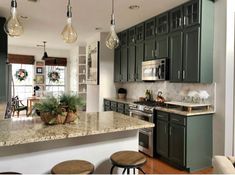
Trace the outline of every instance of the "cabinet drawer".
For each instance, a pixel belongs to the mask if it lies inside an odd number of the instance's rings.
[[[117,105],[118,109],[123,109],[124,111],[124,104],[122,103],[118,103]]]
[[[104,107],[104,111],[110,111],[111,110],[110,106],[105,105]]]
[[[110,102],[111,106],[112,107],[117,107],[117,103],[112,101]]]
[[[120,113],[124,114],[124,108],[119,108],[118,107],[117,112]]]
[[[129,115],[128,116],[130,115],[129,106],[128,104],[125,104],[125,115]]]
[[[182,116],[175,114],[170,114],[170,122],[173,123],[182,125],[186,125],[186,118]]]
[[[104,105],[109,106],[110,106],[110,101],[108,100],[104,100]]]
[[[157,111],[157,118],[163,120],[168,121],[169,117],[169,114],[165,112],[159,111]]]

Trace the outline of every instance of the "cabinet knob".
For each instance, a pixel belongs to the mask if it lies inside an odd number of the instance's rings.
[[[185,79],[186,75],[185,70],[183,70],[183,79]]]
[[[178,79],[180,79],[180,70],[178,70]]]

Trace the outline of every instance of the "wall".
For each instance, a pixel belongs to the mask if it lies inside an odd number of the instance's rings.
[[[31,47],[27,47],[17,46],[9,45],[8,48],[8,53],[11,54],[16,54],[31,55],[35,56],[35,60],[41,60],[41,59],[43,55],[43,48]],[[67,61],[69,62],[70,55],[69,50],[56,49],[52,49],[48,48],[46,50],[49,56],[61,57],[65,57],[69,60]],[[66,90],[68,90],[69,86],[68,87],[69,81],[69,79],[66,79]],[[69,71],[69,69],[68,68],[67,71],[67,75]]]
[[[99,76],[99,85],[87,85],[87,112],[94,112],[103,111],[103,98],[108,97],[114,96],[115,94],[115,89],[113,76],[114,58],[114,51],[107,48],[105,44],[106,38],[108,33],[100,33],[96,35],[87,40],[87,44],[98,41],[100,41],[100,60],[99,67],[100,65]]]
[[[172,83],[165,81],[158,81],[160,82],[150,83],[143,82],[141,83],[134,83],[116,84],[116,90],[121,87],[127,89],[127,98],[138,100],[140,96],[141,97],[145,97],[144,96],[146,89],[148,89],[152,91],[154,99],[155,98],[156,98],[158,91],[162,91],[163,92],[163,96],[169,101],[180,101],[184,98],[183,97],[187,95],[189,91],[193,91],[194,90],[198,91],[202,90],[206,90],[210,96],[208,100],[209,103],[214,104],[214,93],[216,85],[214,84],[190,84],[176,83]]]

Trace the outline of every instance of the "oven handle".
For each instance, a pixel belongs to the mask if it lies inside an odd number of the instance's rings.
[[[140,111],[134,110],[130,110],[130,116],[132,116],[132,114],[140,115],[149,117],[149,118],[153,116],[153,114],[148,114]]]
[[[140,133],[150,136],[152,135],[152,132],[150,131],[148,132],[143,130],[139,130]]]

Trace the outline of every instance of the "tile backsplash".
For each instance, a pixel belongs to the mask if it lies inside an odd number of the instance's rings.
[[[167,101],[182,101],[183,97],[187,96],[188,92],[191,91],[196,91],[205,90],[210,96],[208,100],[209,103],[214,104],[215,102],[214,97],[216,85],[214,84],[196,84],[176,83],[172,83],[165,81],[163,82],[152,82],[154,83],[141,82],[118,84],[120,83],[115,84],[117,91],[119,88],[123,88],[127,89],[127,98],[133,99],[137,99],[140,97],[144,97],[145,91],[147,89],[151,90],[153,94],[153,98],[156,98],[158,91],[162,91],[163,92],[163,96],[165,97]]]

